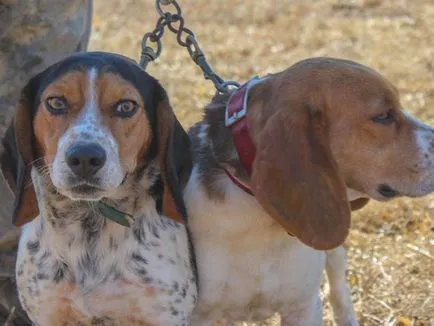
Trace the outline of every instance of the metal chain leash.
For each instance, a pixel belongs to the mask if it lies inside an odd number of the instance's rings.
[[[238,83],[234,81],[225,81],[218,75],[214,71],[208,62],[196,39],[194,34],[189,28],[185,27],[185,21],[182,15],[181,7],[176,0],[156,0],[155,5],[160,17],[157,21],[156,26],[153,31],[145,34],[142,41],[142,49],[140,65],[145,70],[149,62],[153,61],[159,57],[162,51],[162,44],[161,40],[163,36],[166,27],[175,34],[179,45],[186,48],[193,61],[199,66],[203,73],[205,79],[212,81],[215,87],[219,92],[224,93],[229,91],[230,87],[239,87]],[[170,7],[172,8],[165,11],[162,7]]]

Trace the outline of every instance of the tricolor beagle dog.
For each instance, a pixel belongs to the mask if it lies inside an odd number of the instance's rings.
[[[18,254],[16,272],[17,284],[21,303],[33,322],[40,326],[79,325],[188,325],[197,295],[195,266],[191,244],[185,225],[181,224],[187,217],[182,195],[182,188],[187,182],[192,166],[189,154],[189,139],[174,115],[165,92],[161,85],[133,62],[121,56],[105,53],[82,53],[70,57],[52,66],[32,79],[23,90],[21,100],[17,106],[14,120],[3,141],[5,149],[1,157],[2,171],[16,197],[14,218],[16,224],[23,225]]]
[[[382,202],[399,196],[419,197],[434,191],[434,129],[413,118],[402,110],[396,88],[378,73],[355,62],[329,58],[315,58],[299,62],[287,70],[261,79],[253,79],[230,95],[218,95],[206,109],[204,119],[190,130],[194,160],[194,168],[184,195],[189,213],[189,221],[198,264],[200,287],[198,305],[193,315],[193,325],[211,325],[216,319],[228,322],[262,320],[277,312],[282,315],[282,325],[301,326],[322,325],[322,306],[319,295],[322,273],[326,269],[331,289],[331,300],[337,325],[357,325],[348,287],[345,280],[345,252],[341,245],[349,234],[351,209],[361,208],[371,198]]]

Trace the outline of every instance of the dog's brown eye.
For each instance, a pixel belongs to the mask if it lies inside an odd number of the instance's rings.
[[[138,105],[135,101],[129,100],[120,100],[115,106],[115,115],[126,118],[133,116],[137,110],[138,106]]]
[[[46,101],[46,106],[49,111],[54,114],[61,114],[66,112],[68,108],[67,100],[63,97],[48,97]]]
[[[388,125],[393,123],[394,121],[395,123],[395,116],[392,110],[390,110],[386,112],[376,116],[372,118],[372,121],[375,123],[379,123],[384,125]]]

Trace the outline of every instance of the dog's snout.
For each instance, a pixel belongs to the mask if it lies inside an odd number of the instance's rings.
[[[99,145],[94,143],[84,144],[74,145],[69,148],[66,153],[66,161],[71,170],[78,176],[85,179],[91,177],[97,173],[104,165],[106,161],[106,153],[104,149]]]

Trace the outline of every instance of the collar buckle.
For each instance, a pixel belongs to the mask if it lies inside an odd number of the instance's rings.
[[[247,112],[247,108],[243,105],[243,107],[240,111],[236,111],[231,114],[229,114],[229,110],[227,109],[226,108],[225,115],[225,126],[228,127],[232,126],[234,124],[246,116]]]
[[[244,84],[234,91],[230,97],[225,111],[225,126],[229,127],[233,125],[246,116],[247,112],[247,106],[248,94],[251,87],[259,83],[265,79],[255,76],[249,80]],[[239,101],[243,101],[240,104]]]

